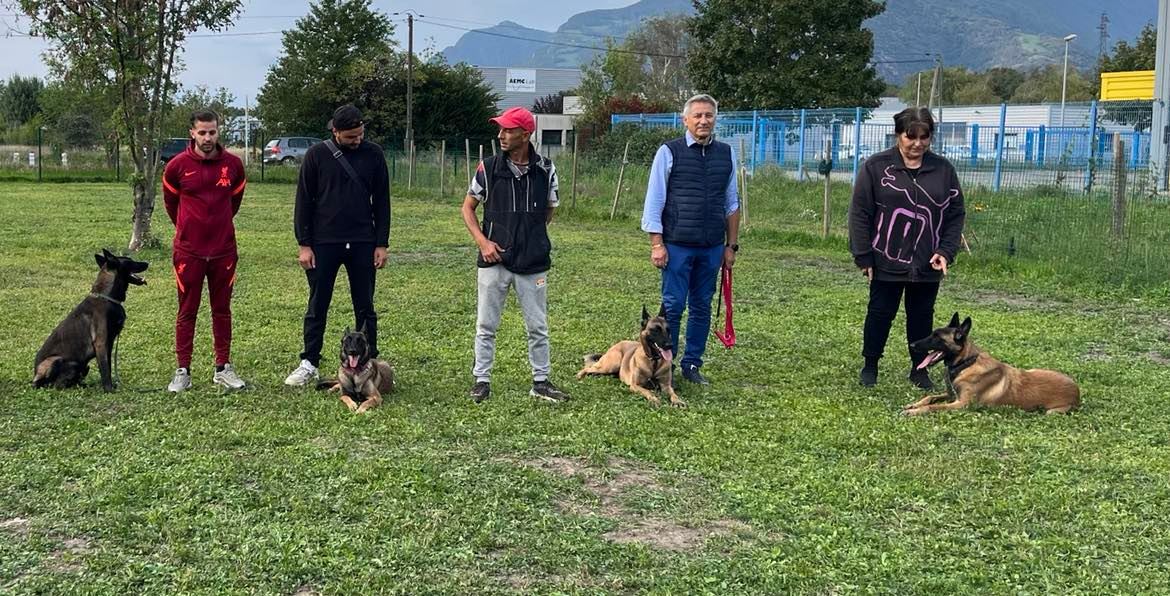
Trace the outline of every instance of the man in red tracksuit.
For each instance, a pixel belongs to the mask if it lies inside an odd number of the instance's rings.
[[[246,184],[245,173],[240,159],[226,150],[218,141],[218,117],[214,112],[203,110],[192,113],[190,133],[192,140],[187,149],[169,161],[163,175],[164,200],[167,212],[175,227],[173,258],[179,305],[176,323],[176,350],[178,368],[167,390],[177,393],[191,387],[190,368],[196,319],[201,299],[204,277],[208,281],[216,368],[212,382],[229,389],[241,389],[246,385],[230,365],[230,349],[232,328],[230,304],[236,276],[237,250],[233,218],[239,209]]]

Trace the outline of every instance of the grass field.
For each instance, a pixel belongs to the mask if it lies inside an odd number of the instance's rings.
[[[124,246],[129,230],[129,197],[124,184],[0,184],[0,498],[0,593],[159,594],[551,593],[1032,593],[1164,593],[1170,590],[1170,424],[1163,405],[1170,390],[1170,303],[1162,290],[1123,294],[1107,284],[1042,275],[1045,262],[978,255],[961,260],[943,286],[938,319],[958,310],[974,318],[973,340],[1010,364],[1059,368],[1080,381],[1086,405],[1068,417],[986,409],[907,420],[899,408],[919,395],[904,379],[907,363],[897,321],[877,388],[864,391],[856,382],[866,290],[838,235],[822,242],[790,217],[820,208],[817,185],[758,191],[736,270],[736,324],[740,345],[730,352],[711,341],[705,368],[711,387],[681,386],[688,410],[653,409],[612,379],[573,380],[582,355],[636,334],[640,306],[657,307],[658,285],[633,203],[608,221],[609,196],[584,193],[574,213],[562,213],[550,232],[556,247],[549,289],[554,379],[574,397],[554,407],[531,399],[522,320],[514,303],[501,324],[492,400],[476,406],[467,399],[475,308],[474,253],[451,200],[418,194],[395,200],[390,266],[379,274],[377,297],[385,353],[396,363],[401,388],[377,411],[357,418],[329,395],[284,389],[281,379],[295,366],[306,290],[291,234],[292,186],[254,184],[237,219],[241,258],[235,310],[234,364],[253,388],[236,394],[212,388],[209,314],[205,306],[198,325],[193,390],[176,397],[163,390],[173,370],[174,291],[167,249],[144,251],[150,285],[131,289],[120,350],[120,390],[33,391],[29,386],[33,355],[48,333],[90,288],[95,250]],[[329,354],[352,312],[339,290],[326,341]],[[171,229],[160,206],[154,221],[168,247]]]

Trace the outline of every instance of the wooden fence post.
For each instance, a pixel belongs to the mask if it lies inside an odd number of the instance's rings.
[[[1127,175],[1124,156],[1125,152],[1125,146],[1120,133],[1115,132],[1113,136],[1113,161],[1114,176],[1112,192],[1112,234],[1114,239],[1121,239],[1125,233],[1127,199],[1126,195]]]
[[[619,177],[617,183],[613,204],[611,210],[610,219],[612,220],[615,216],[621,191],[625,168],[628,163],[628,152],[630,143],[629,139],[625,145],[622,162],[619,172]]]

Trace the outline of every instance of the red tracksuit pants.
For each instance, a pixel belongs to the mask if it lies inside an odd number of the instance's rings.
[[[210,259],[175,253],[173,259],[179,306],[176,322],[175,344],[178,366],[184,368],[190,367],[197,316],[203,292],[203,281],[207,278],[210,303],[215,360],[217,366],[230,362],[230,350],[232,335],[231,310],[230,306],[233,288],[236,278],[237,254]]]

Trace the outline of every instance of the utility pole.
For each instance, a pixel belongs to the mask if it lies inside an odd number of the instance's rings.
[[[1099,38],[1098,65],[1100,65],[1102,59],[1107,52],[1107,43],[1109,38],[1108,29],[1108,25],[1110,22],[1107,12],[1103,11],[1100,16],[1100,22],[1098,26]]]
[[[935,66],[928,101],[928,109],[933,111],[935,104],[936,92],[938,95],[939,102],[941,105],[941,98],[942,58],[941,54],[935,54]]]
[[[917,74],[917,81],[916,94],[915,107],[921,107],[921,100],[920,102],[921,89],[922,73],[920,70]]]
[[[414,17],[412,13],[407,13],[408,35],[407,85],[406,122],[406,136],[404,144],[405,150],[409,152],[413,146],[413,122],[412,118],[413,88],[413,25]]]

